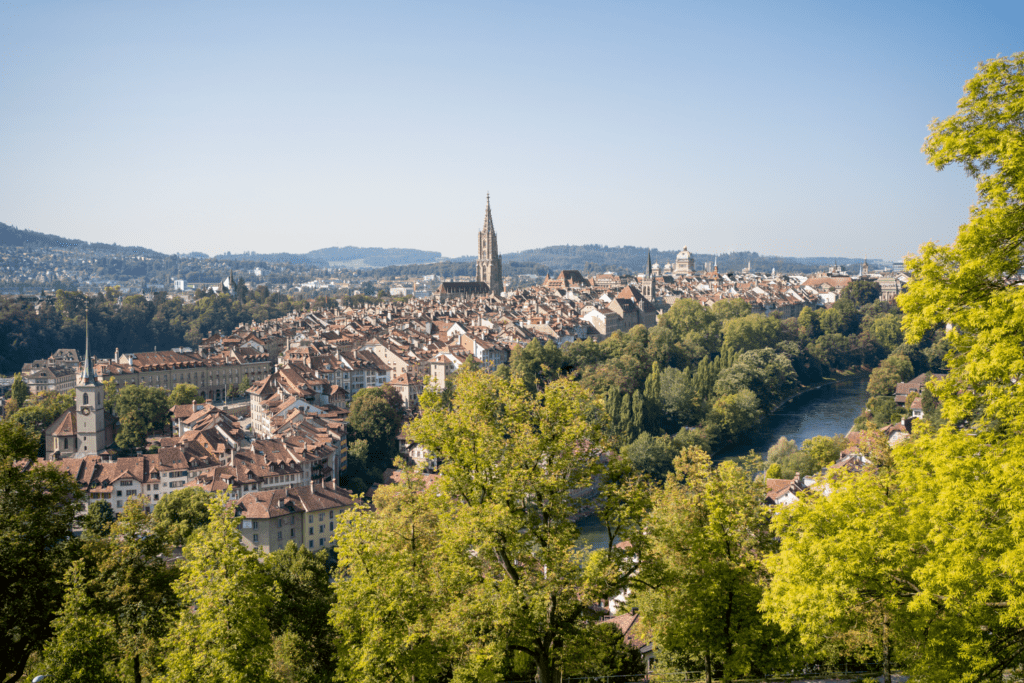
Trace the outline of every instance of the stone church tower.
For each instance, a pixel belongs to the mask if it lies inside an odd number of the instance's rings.
[[[97,454],[107,448],[104,402],[104,386],[96,377],[91,361],[88,336],[88,318],[86,318],[86,329],[85,352],[81,374],[76,383],[76,418],[79,455]]]
[[[498,253],[497,240],[492,220],[488,193],[484,225],[478,236],[478,259],[476,267],[476,280],[488,285],[492,294],[497,296],[503,292],[503,284],[501,258]]]

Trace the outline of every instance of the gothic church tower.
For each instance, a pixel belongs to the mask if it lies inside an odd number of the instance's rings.
[[[107,447],[106,438],[106,426],[104,406],[104,385],[97,380],[91,361],[88,336],[88,311],[86,311],[86,331],[85,352],[81,374],[76,383],[77,436],[79,456],[99,453]]]
[[[492,294],[500,295],[503,290],[503,284],[501,258],[498,253],[497,240],[492,220],[488,193],[484,225],[478,236],[478,259],[476,267],[476,278],[478,282],[483,282],[489,286]]]

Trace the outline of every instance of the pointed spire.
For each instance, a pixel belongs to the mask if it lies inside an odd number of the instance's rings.
[[[494,232],[494,228],[491,213],[489,198],[489,193],[487,193],[486,205],[485,220],[483,230],[486,232]]]
[[[85,348],[83,366],[81,377],[82,383],[95,382],[96,378],[92,365],[91,360],[89,344],[88,305],[86,301],[85,308]]]
[[[647,258],[646,275],[649,279],[652,275],[652,271],[651,252],[649,248]]]

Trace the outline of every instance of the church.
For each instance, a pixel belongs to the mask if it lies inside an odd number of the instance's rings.
[[[109,456],[113,454],[115,434],[113,414],[104,407],[104,387],[95,374],[90,355],[87,322],[84,358],[81,371],[76,380],[74,409],[65,412],[48,427],[45,434],[45,458],[49,461],[70,458],[81,458],[92,455]]]
[[[476,267],[476,282],[442,282],[435,296],[440,303],[450,299],[466,298],[491,294],[499,297],[503,291],[502,262],[498,252],[496,232],[494,228],[488,194],[487,199],[484,224],[478,235],[478,257]]]

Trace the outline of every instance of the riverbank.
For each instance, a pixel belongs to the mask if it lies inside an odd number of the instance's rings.
[[[768,449],[782,437],[794,440],[799,444],[804,440],[821,435],[846,434],[853,423],[862,412],[868,397],[866,391],[869,371],[858,370],[802,388],[774,407],[757,428],[743,441],[715,451],[712,455],[713,460],[718,461],[742,456],[753,450],[764,457]]]

